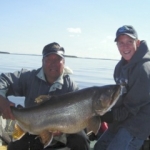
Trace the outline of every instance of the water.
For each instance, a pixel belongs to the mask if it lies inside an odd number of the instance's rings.
[[[73,70],[73,75],[70,76],[77,82],[77,83],[80,89],[92,86],[100,86],[110,84],[114,84],[113,75],[114,68],[118,61],[119,60],[110,60],[96,59],[92,59],[74,58],[66,57],[65,60],[66,67],[67,66]],[[40,67],[41,67],[42,61],[42,56],[24,55],[4,54],[0,54],[0,59],[1,57],[0,64],[0,73],[13,72],[17,70],[21,70],[21,68],[24,68],[32,70],[32,69],[36,69]],[[17,104],[21,104],[23,105],[24,98],[10,96],[9,99]]]

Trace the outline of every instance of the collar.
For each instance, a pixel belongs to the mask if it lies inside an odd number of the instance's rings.
[[[62,89],[62,87],[64,83],[63,76],[68,74],[72,74],[73,73],[71,69],[67,67],[64,67],[63,73],[59,76],[57,80],[53,83],[49,90],[49,92],[54,91],[57,89]],[[47,82],[44,74],[43,68],[42,67],[36,76],[40,79],[46,82]]]
[[[62,89],[62,85],[64,84],[63,77],[63,72],[61,76],[60,74],[60,76],[50,87],[49,92],[54,91],[56,91],[56,89]],[[47,82],[44,74],[43,68],[41,68],[41,69],[37,75],[37,77],[46,82]]]

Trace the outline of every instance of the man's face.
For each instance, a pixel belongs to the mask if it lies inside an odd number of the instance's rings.
[[[43,69],[46,76],[47,80],[49,83],[53,83],[54,81],[58,79],[59,76],[63,73],[64,65],[64,59],[58,55],[56,54],[51,54],[43,58],[42,62],[43,64]]]
[[[133,39],[127,35],[120,35],[117,40],[117,45],[120,53],[125,60],[129,62],[136,51],[140,44],[140,41],[138,40]]]

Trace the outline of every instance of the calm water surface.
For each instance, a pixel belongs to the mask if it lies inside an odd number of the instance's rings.
[[[119,60],[111,60],[93,59],[73,58],[66,57],[65,60],[65,62],[66,66],[67,66],[73,70],[73,74],[71,76],[77,83],[80,88],[80,89],[92,86],[100,86],[110,84],[114,84],[113,75],[114,68],[118,61]],[[0,54],[0,59],[1,57],[0,64],[0,73],[7,72],[13,72],[22,68],[30,69],[30,70],[39,68],[40,66],[41,68],[42,60],[42,56],[23,55],[5,54]],[[24,98],[20,98],[12,97],[12,96],[8,98],[13,101],[17,104],[23,104],[23,102]]]

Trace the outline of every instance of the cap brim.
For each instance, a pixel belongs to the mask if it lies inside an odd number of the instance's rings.
[[[55,52],[52,52],[48,53],[42,57],[45,57],[52,54],[55,54],[63,58],[64,58],[64,55],[60,53]]]
[[[127,33],[124,33],[119,35],[115,38],[114,42],[116,42],[119,36],[122,35],[127,35],[132,38],[135,39],[137,38],[131,34]]]

